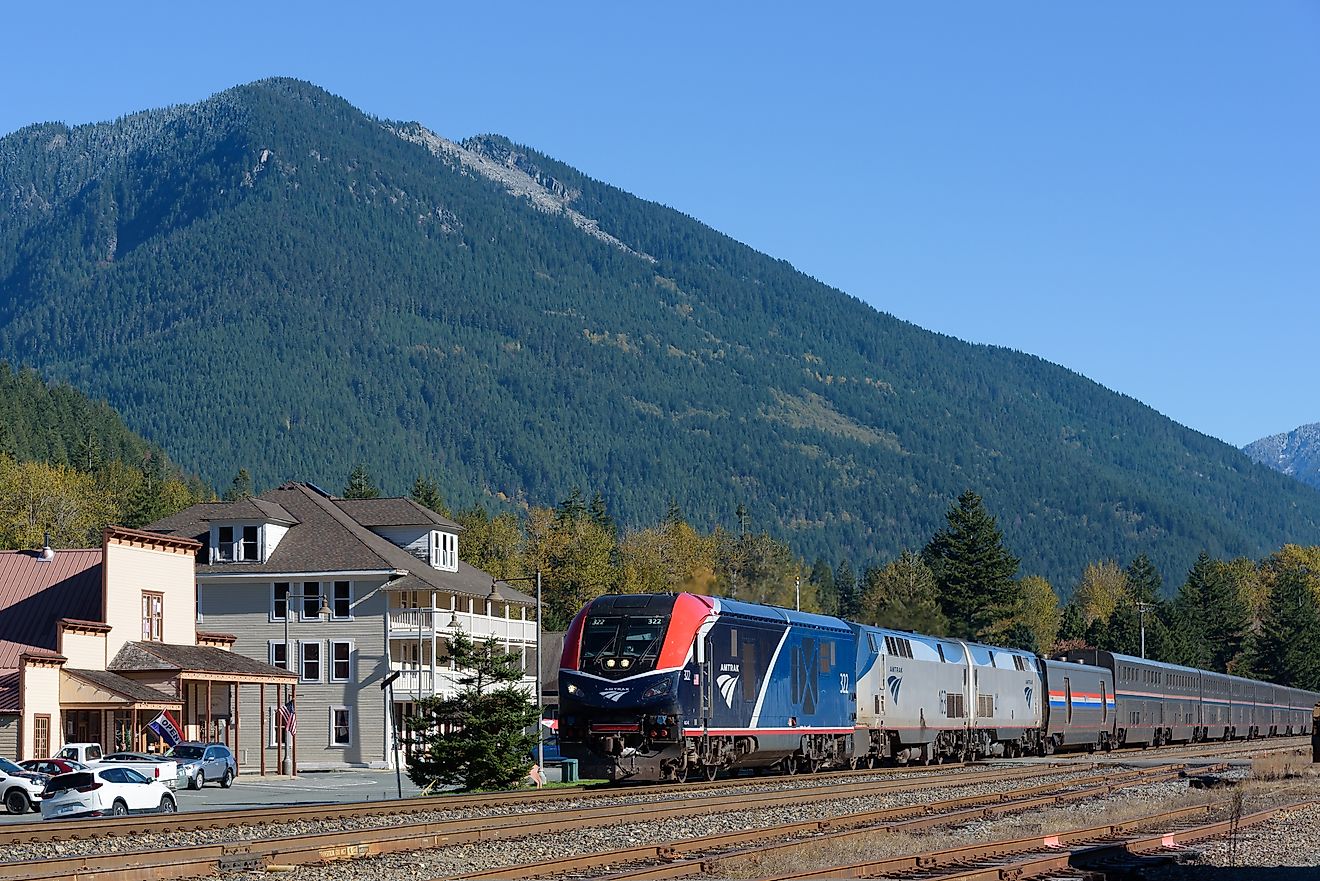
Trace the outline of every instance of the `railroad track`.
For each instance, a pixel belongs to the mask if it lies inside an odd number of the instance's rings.
[[[184,832],[296,821],[328,821],[386,814],[408,814],[522,805],[551,807],[556,803],[591,798],[645,797],[688,794],[764,784],[769,787],[791,783],[793,789],[850,779],[918,779],[925,776],[947,776],[948,769],[974,767],[954,764],[937,767],[916,766],[820,772],[807,776],[740,777],[678,784],[616,785],[604,784],[548,789],[428,796],[416,798],[343,803],[308,804],[255,809],[198,811],[121,818],[105,817],[86,820],[36,821],[0,825],[0,846],[7,845],[170,832]],[[1073,763],[1053,762],[1054,767],[1071,767]]]
[[[768,854],[815,848],[825,843],[890,832],[914,832],[940,826],[986,819],[1105,796],[1119,789],[1173,779],[1183,772],[1180,764],[1115,774],[1111,772],[1017,788],[997,793],[982,793],[922,804],[844,814],[825,820],[802,822],[604,852],[579,855],[487,870],[461,876],[462,881],[491,881],[522,878],[600,877],[617,881],[726,875],[733,869],[764,858]]]
[[[1121,867],[1131,869],[1136,858],[1235,832],[1239,829],[1268,821],[1280,813],[1312,806],[1316,802],[1299,802],[1213,822],[1200,822],[1206,815],[1231,811],[1232,801],[1224,801],[1158,813],[1115,824],[1107,824],[1017,839],[970,844],[948,849],[887,858],[879,860],[771,876],[761,881],[803,881],[807,879],[891,877],[928,881],[998,881],[1036,877],[1052,873]],[[1156,835],[1136,833],[1152,826],[1164,828]]]
[[[773,806],[798,805],[916,790],[968,786],[1060,774],[1057,767],[1039,765],[987,771],[962,771],[955,774],[900,775],[895,779],[848,783],[828,782],[804,787],[710,795],[684,787],[679,797],[653,802],[503,814],[496,816],[424,820],[383,827],[359,828],[308,835],[264,838],[153,850],[122,851],[35,860],[0,862],[0,875],[11,881],[53,881],[57,879],[132,881],[161,881],[242,869],[263,869],[273,864],[284,865],[319,862],[484,841],[511,839],[577,829],[607,827],[637,821],[644,810],[644,818],[688,817]],[[446,805],[433,800],[430,807],[444,810]]]

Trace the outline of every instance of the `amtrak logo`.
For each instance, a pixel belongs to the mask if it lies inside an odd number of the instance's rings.
[[[733,696],[739,679],[738,674],[720,674],[716,680],[717,687],[727,706],[732,707]]]
[[[897,675],[890,675],[887,679],[886,683],[890,694],[895,704],[899,704],[899,697],[902,681],[902,677]]]
[[[627,694],[629,690],[627,689],[615,688],[617,689],[605,689],[600,692],[601,696],[617,703],[623,696]]]
[[[1024,687],[1024,694],[1027,707],[1032,707],[1034,688],[1030,685]]]

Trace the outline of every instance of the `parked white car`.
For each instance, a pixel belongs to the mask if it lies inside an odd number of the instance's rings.
[[[67,818],[104,815],[123,816],[134,813],[168,813],[178,810],[173,793],[162,783],[147,777],[130,767],[95,766],[86,770],[57,776],[51,779],[43,792],[40,807],[43,819]]]
[[[131,768],[149,779],[157,780],[172,789],[177,788],[178,764],[175,760],[144,753],[120,752],[109,754],[89,764],[94,768],[104,767]]]
[[[8,759],[0,758],[0,797],[6,810],[12,814],[24,814],[36,808],[41,797],[47,777],[27,771]]]

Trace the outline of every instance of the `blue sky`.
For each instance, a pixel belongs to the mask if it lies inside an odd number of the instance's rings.
[[[814,4],[740,3],[262,4],[26,4],[7,9],[0,134],[37,121],[89,122],[204,96],[270,74],[307,78],[378,116],[418,120],[449,138],[497,131],[644,197],[674,206],[881,309],[936,331],[1040,354],[1138,399],[1187,425],[1236,444],[1320,419],[1320,396],[1311,388],[1320,294],[1320,5],[1314,2],[1195,2]]]

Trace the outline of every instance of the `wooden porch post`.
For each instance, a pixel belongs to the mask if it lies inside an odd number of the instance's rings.
[[[294,704],[295,710],[295,729],[290,739],[291,743],[290,747],[291,751],[291,776],[298,776],[297,759],[296,708],[296,683],[290,684],[290,701]]]
[[[233,745],[232,750],[235,760],[235,770],[237,775],[240,764],[240,724],[241,714],[240,709],[241,683],[235,681],[232,695],[233,703],[232,707],[233,733]]]
[[[263,681],[259,686],[260,737],[258,747],[260,755],[260,773],[263,777],[267,774],[266,767],[266,754],[265,752],[267,740],[266,734],[267,714],[265,699],[265,684]]]
[[[212,742],[212,681],[208,678],[206,690],[206,734],[202,741],[207,743]]]
[[[284,751],[285,743],[284,730],[281,724],[280,715],[277,710],[276,718],[277,762],[278,774],[284,774]],[[282,707],[285,703],[286,686],[282,683],[277,688],[277,707]]]
[[[138,720],[138,710],[135,704],[132,710],[132,728],[131,741],[134,749],[139,751],[143,748],[140,739],[139,727]]]

